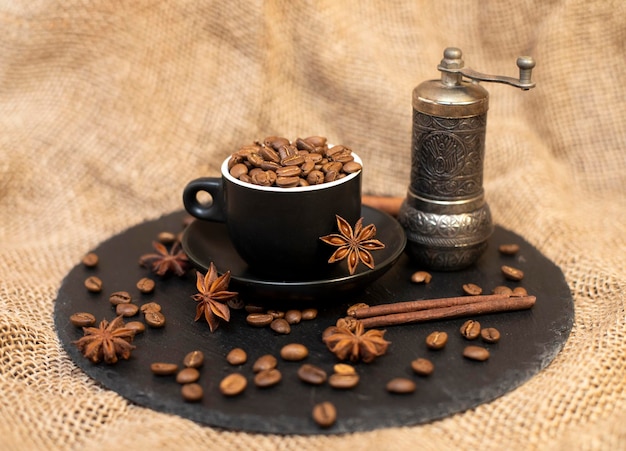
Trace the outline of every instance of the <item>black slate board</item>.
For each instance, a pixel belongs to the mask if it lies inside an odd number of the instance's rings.
[[[490,401],[518,387],[547,366],[564,346],[574,321],[573,299],[560,269],[519,236],[497,226],[484,256],[471,268],[455,272],[433,272],[433,281],[427,285],[414,285],[407,281],[416,268],[405,255],[381,278],[359,293],[320,300],[318,319],[294,325],[291,334],[278,336],[268,328],[256,329],[246,325],[244,311],[234,311],[230,324],[224,323],[212,335],[206,323],[194,322],[195,302],[189,297],[196,292],[193,270],[183,277],[156,278],[158,286],[153,294],[141,295],[135,287],[137,280],[152,273],[137,264],[139,256],[152,251],[151,242],[160,231],[180,232],[185,212],[175,212],[159,219],[138,225],[106,241],[94,250],[100,257],[99,267],[90,269],[78,264],[64,279],[55,304],[54,321],[60,341],[72,360],[93,379],[136,404],[213,426],[242,431],[287,434],[322,434],[352,432],[424,423],[451,415]],[[372,363],[355,365],[362,381],[355,389],[340,392],[327,386],[313,387],[300,382],[295,375],[300,363],[278,361],[284,379],[275,387],[260,390],[252,384],[252,363],[259,355],[270,353],[278,356],[281,346],[291,342],[301,342],[310,349],[306,362],[316,364],[330,373],[336,360],[319,339],[323,330],[345,314],[346,307],[355,302],[373,304],[461,295],[461,285],[470,282],[480,285],[488,292],[497,285],[523,286],[538,299],[536,305],[529,311],[475,317],[485,327],[497,327],[503,335],[499,344],[485,345],[491,352],[491,358],[484,362],[469,361],[460,355],[468,343],[458,332],[463,319],[390,327],[385,336],[392,343],[387,354]],[[115,313],[108,300],[109,294],[119,290],[129,291],[138,305],[153,300],[162,304],[167,323],[164,329],[148,329],[133,341],[137,347],[129,360],[113,365],[93,364],[82,356],[72,342],[82,336],[82,331],[69,323],[69,316],[76,311],[92,312],[98,320],[115,318]],[[207,358],[199,379],[206,393],[200,403],[184,403],[174,377],[155,377],[149,370],[150,362],[161,361],[181,363],[185,353],[197,349],[202,350]],[[327,400],[334,402],[338,412],[338,421],[330,429],[320,429],[311,418],[312,405]],[[249,386],[243,394],[234,398],[223,397],[218,390],[219,381],[230,372],[240,372],[248,378]],[[409,395],[393,395],[386,392],[385,383],[395,376],[410,377],[418,383],[417,391]],[[442,351],[429,351],[424,344],[424,338],[434,330],[446,331],[451,339]],[[417,376],[410,370],[410,361],[418,357],[430,358],[435,365],[435,373],[426,378]],[[248,352],[249,362],[240,367],[232,367],[225,362],[225,354],[234,347],[242,347]],[[506,282],[500,273],[501,264],[509,264],[525,271],[523,283]],[[104,288],[101,294],[89,294],[82,283],[90,275],[97,275],[104,281]],[[522,250],[514,257],[501,257],[496,248],[501,243],[518,243]]]

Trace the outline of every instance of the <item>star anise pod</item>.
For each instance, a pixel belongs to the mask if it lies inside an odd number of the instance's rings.
[[[374,269],[374,261],[371,251],[382,249],[386,246],[374,237],[376,234],[376,228],[374,224],[363,227],[363,218],[359,219],[356,224],[354,230],[347,221],[338,215],[336,215],[339,234],[332,234],[319,238],[326,243],[338,247],[328,260],[328,263],[333,263],[347,258],[348,267],[350,275],[354,274],[360,261],[371,269]]]
[[[134,329],[126,328],[122,316],[118,316],[113,321],[101,320],[99,327],[83,327],[84,335],[82,338],[73,342],[83,354],[88,359],[95,363],[103,361],[108,364],[113,364],[117,362],[119,357],[126,359],[130,358],[131,351],[136,347],[131,344],[135,334]]]
[[[335,327],[329,330],[329,332],[323,339],[329,350],[335,354],[340,360],[344,360],[348,359],[353,362],[361,361],[368,363],[372,361],[379,356],[384,355],[390,342],[384,339],[384,331],[373,329],[365,331],[362,323],[358,321],[353,332],[348,327]]]
[[[230,311],[227,302],[237,296],[237,292],[227,291],[230,280],[230,270],[218,277],[217,270],[212,262],[211,263],[208,272],[204,275],[198,271],[197,276],[197,288],[199,292],[191,297],[198,302],[196,310],[195,322],[204,316],[212,332],[218,327],[220,318],[228,322],[230,319]]]
[[[175,241],[170,250],[168,251],[167,247],[161,243],[154,241],[152,244],[157,253],[146,254],[140,257],[139,264],[143,266],[151,266],[151,268],[157,275],[162,276],[171,271],[175,273],[178,276],[182,276],[186,271],[188,263],[188,258],[181,248],[179,241]]]

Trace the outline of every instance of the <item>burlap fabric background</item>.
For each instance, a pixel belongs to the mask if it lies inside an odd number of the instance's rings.
[[[625,309],[626,223],[625,80],[626,4],[622,0],[450,1],[287,2],[161,1],[4,0],[0,5],[0,357],[0,449],[14,449],[227,448],[240,449],[469,449],[475,445],[491,449],[623,449],[626,445],[626,332]],[[77,369],[61,349],[53,325],[54,298],[64,276],[88,250],[130,226],[181,208],[181,190],[190,178],[218,174],[217,163],[239,145],[273,133],[293,137],[320,133],[356,149],[366,162],[364,189],[367,194],[403,196],[408,182],[412,88],[421,81],[439,76],[436,68],[445,46],[461,46],[468,66],[489,73],[516,75],[515,58],[530,53],[537,59],[536,89],[526,93],[503,85],[486,85],[491,94],[484,184],[496,222],[520,234],[561,267],[575,297],[576,325],[563,351],[549,367],[521,387],[494,402],[431,424],[331,437],[271,436],[222,431],[132,405],[115,393],[103,389]]]

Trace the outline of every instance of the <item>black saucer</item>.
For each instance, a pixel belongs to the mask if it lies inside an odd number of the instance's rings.
[[[345,261],[336,263],[327,269],[323,275],[317,274],[290,279],[270,278],[254,273],[242,259],[234,248],[225,225],[220,223],[196,220],[185,231],[182,241],[184,251],[195,265],[206,271],[212,261],[220,273],[230,270],[233,285],[239,291],[259,297],[284,300],[309,300],[322,298],[331,293],[341,293],[354,292],[367,286],[387,272],[402,254],[406,244],[406,237],[401,225],[392,217],[382,211],[363,205],[362,212],[365,225],[375,223],[377,230],[376,238],[385,243],[385,248],[374,252],[375,266],[373,271],[360,263],[354,275],[350,275]]]

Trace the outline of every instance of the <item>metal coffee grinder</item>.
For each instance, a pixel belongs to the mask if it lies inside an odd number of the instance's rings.
[[[398,216],[407,236],[406,252],[421,266],[435,270],[458,270],[473,264],[483,253],[494,227],[489,207],[484,199],[483,180],[483,165],[489,93],[477,83],[481,81],[503,83],[525,90],[535,87],[530,76],[536,62],[530,57],[518,57],[519,79],[483,74],[465,67],[460,48],[446,48],[438,68],[442,78],[423,82],[414,89],[412,99],[413,113],[410,185]]]

